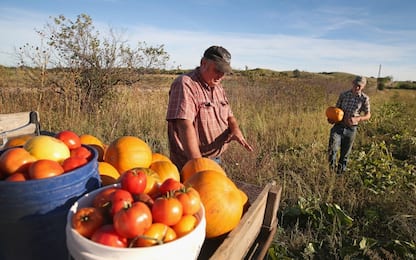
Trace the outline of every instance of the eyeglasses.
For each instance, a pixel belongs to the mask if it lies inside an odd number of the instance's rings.
[[[211,62],[210,65],[211,67],[209,68],[218,75],[219,74],[224,74],[224,72],[222,72],[222,71],[218,69],[217,64],[216,65],[215,61],[209,61]]]

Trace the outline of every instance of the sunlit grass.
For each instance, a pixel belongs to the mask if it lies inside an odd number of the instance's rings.
[[[375,153],[382,141],[386,142],[388,151],[412,164],[416,164],[416,123],[413,119],[416,109],[415,101],[416,92],[409,90],[395,90],[375,91],[375,80],[371,79],[366,91],[371,96],[373,116],[371,120],[360,126],[353,152],[350,172],[339,178],[327,170],[327,145],[330,126],[326,120],[324,112],[327,106],[335,104],[339,93],[350,88],[351,75],[321,75],[296,78],[290,76],[263,77],[255,74],[248,76],[232,76],[224,82],[234,113],[247,140],[255,149],[249,153],[236,143],[231,144],[229,150],[223,157],[224,167],[228,175],[234,179],[260,185],[275,181],[284,188],[279,213],[282,227],[275,239],[275,250],[283,246],[292,257],[306,258],[311,247],[318,251],[314,256],[318,258],[326,256],[333,260],[340,256],[343,248],[354,248],[352,244],[366,236],[385,241],[396,239],[416,242],[415,231],[416,217],[415,186],[414,170],[410,167],[407,173],[400,172],[407,168],[403,166],[390,168],[400,173],[399,177],[384,175],[380,177],[396,181],[384,190],[394,189],[392,194],[375,194],[369,189],[368,182],[375,181],[369,171],[381,172],[395,162],[386,161],[382,154]],[[3,113],[36,110],[40,112],[42,129],[55,132],[65,129],[70,129],[80,134],[87,133],[97,136],[107,144],[122,135],[133,135],[142,138],[156,151],[168,155],[166,113],[169,85],[175,76],[171,75],[153,78],[147,75],[138,85],[128,88],[121,88],[96,111],[88,113],[82,111],[78,100],[73,96],[60,94],[52,89],[40,91],[13,80],[19,87],[8,89],[0,88],[0,106]],[[354,220],[352,228],[339,227],[335,225],[339,220],[322,215],[324,203],[337,204]],[[302,197],[305,206],[295,225],[289,225],[285,214],[292,208],[297,209]],[[391,231],[386,231],[381,225],[390,225]],[[299,222],[303,217],[308,217],[304,225]],[[363,151],[367,157],[368,161],[360,157]],[[327,227],[327,221],[333,221],[331,228]],[[376,254],[373,247],[368,254]]]

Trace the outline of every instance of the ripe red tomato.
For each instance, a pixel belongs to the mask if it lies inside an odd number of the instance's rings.
[[[95,196],[93,200],[93,207],[102,208],[111,207],[111,203],[112,193],[114,193],[118,188],[114,187],[110,187],[101,191],[97,194]]]
[[[122,248],[126,248],[128,244],[128,242],[127,238],[120,235],[115,231],[114,226],[110,224],[107,224],[102,226],[91,236],[91,240],[98,243],[109,246]]]
[[[78,157],[85,158],[89,161],[90,160],[92,156],[92,152],[87,148],[85,146],[81,146],[77,148],[75,148],[70,150],[70,156],[73,157]]]
[[[154,202],[152,208],[152,215],[155,222],[163,223],[169,226],[174,225],[179,222],[183,214],[183,207],[180,201],[175,197],[163,196],[157,198]]]
[[[191,187],[186,187],[175,192],[175,194],[176,198],[180,201],[183,207],[183,214],[186,215],[188,214],[191,215],[195,214],[200,210],[201,206],[201,199],[199,194],[198,191]]]
[[[29,167],[28,172],[30,179],[40,179],[54,177],[62,174],[64,171],[63,167],[57,161],[46,159],[42,159],[31,163]]]
[[[86,158],[78,157],[69,157],[62,162],[62,166],[65,172],[68,172],[80,167],[88,163],[88,160]]]
[[[122,236],[129,238],[133,238],[141,235],[151,226],[152,222],[152,214],[150,210],[146,204],[142,202],[135,202],[130,207],[119,210],[114,216],[113,221],[116,232]]]
[[[130,192],[130,193],[134,195],[135,194],[143,193],[145,190],[147,183],[147,177],[146,173],[142,170],[138,168],[133,168],[122,173],[119,180],[120,180],[121,188],[126,190]]]
[[[139,202],[138,201],[145,203],[150,209],[153,205],[153,201],[154,202],[153,198],[149,195],[145,193],[141,193],[137,194],[134,194],[133,197],[135,202]]]
[[[169,178],[162,182],[162,183],[159,188],[159,191],[161,195],[165,195],[170,192],[174,192],[184,187],[184,185],[179,181],[172,178]]]
[[[55,137],[56,138],[62,141],[67,145],[70,150],[75,149],[79,147],[81,147],[81,142],[80,137],[74,132],[69,130],[65,130],[56,134]]]
[[[120,210],[124,208],[130,207],[133,202],[133,198],[131,193],[123,189],[116,189],[111,195],[111,207],[110,212],[111,216],[113,216]]]
[[[101,209],[93,207],[87,207],[81,208],[72,216],[72,227],[79,233],[83,236],[89,238],[104,224],[105,220],[104,214]]]

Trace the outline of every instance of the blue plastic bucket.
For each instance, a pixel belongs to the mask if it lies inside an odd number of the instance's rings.
[[[38,180],[31,180],[23,182],[12,182],[0,181],[0,259],[4,260],[9,259],[68,259],[69,255],[66,245],[66,238],[65,234],[66,218],[69,209],[76,200],[85,194],[100,187],[101,183],[98,171],[98,164],[97,160],[98,154],[96,150],[86,145],[93,153],[93,159],[85,165],[72,171],[56,177]]]

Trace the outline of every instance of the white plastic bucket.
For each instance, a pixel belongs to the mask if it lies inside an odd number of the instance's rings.
[[[78,199],[70,209],[67,216],[66,235],[66,242],[70,255],[76,260],[88,260],[121,259],[125,260],[132,259],[144,259],[149,260],[172,259],[193,260],[198,258],[200,251],[205,239],[205,233],[206,223],[203,205],[197,215],[199,221],[198,225],[193,231],[186,235],[173,241],[161,245],[157,245],[149,247],[133,248],[120,248],[112,247],[96,243],[86,238],[81,235],[71,227],[71,220],[73,215],[80,208],[92,205],[92,201],[95,195],[105,189],[112,187],[117,185],[109,185],[91,192]]]

